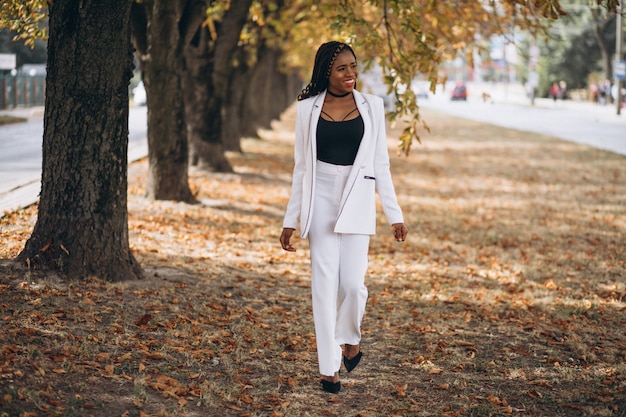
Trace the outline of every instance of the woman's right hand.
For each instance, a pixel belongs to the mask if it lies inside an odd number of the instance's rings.
[[[392,234],[393,234],[396,241],[400,242],[404,242],[408,233],[408,230],[404,223],[397,223],[392,225]]]
[[[296,229],[290,228],[283,228],[280,238],[281,245],[284,250],[287,251],[291,252],[295,252],[297,250],[290,244],[290,240],[292,235],[295,230]]]

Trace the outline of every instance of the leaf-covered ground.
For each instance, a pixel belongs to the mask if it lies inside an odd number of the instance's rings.
[[[77,282],[21,271],[9,261],[20,251],[35,222],[36,206],[2,217],[0,236],[0,416],[182,416],[556,416],[626,416],[626,158],[568,142],[459,119],[424,110],[431,130],[408,158],[392,156],[393,176],[411,234],[405,244],[394,243],[381,213],[378,235],[372,240],[368,281],[370,297],[363,327],[364,361],[352,374],[342,373],[343,388],[339,395],[324,394],[319,387],[310,302],[307,241],[297,240],[295,255],[281,251],[278,241],[283,211],[288,197],[292,163],[292,111],[270,131],[261,132],[262,140],[245,139],[245,153],[230,155],[236,174],[217,174],[191,170],[190,181],[202,205],[147,201],[142,195],[148,166],[144,160],[130,166],[129,217],[131,247],[149,278],[113,285],[93,279]],[[389,131],[392,153],[399,131]]]

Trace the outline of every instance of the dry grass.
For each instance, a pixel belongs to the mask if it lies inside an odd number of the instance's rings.
[[[142,197],[147,167],[145,161],[133,164],[130,171],[130,240],[135,254],[148,273],[149,280],[110,285],[94,279],[78,283],[26,273],[3,261],[0,285],[0,416],[505,416],[626,416],[626,158],[550,138],[458,119],[425,110],[424,114],[432,130],[409,158],[394,157],[392,162],[397,190],[411,234],[403,245],[394,243],[381,213],[379,234],[372,240],[368,283],[371,295],[364,324],[364,362],[351,374],[342,373],[343,388],[339,396],[329,395],[319,390],[310,307],[307,241],[296,241],[299,250],[294,255],[282,252],[277,241],[291,177],[291,117],[262,134],[263,140],[244,140],[244,155],[229,155],[238,174],[211,174],[192,170],[191,183],[204,204],[191,206],[169,202],[150,203]],[[34,224],[35,207],[9,215],[1,219],[2,259],[10,259],[18,253]]]

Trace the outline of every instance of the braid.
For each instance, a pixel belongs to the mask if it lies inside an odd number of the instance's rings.
[[[297,98],[298,101],[317,95],[328,88],[328,81],[332,67],[338,55],[343,51],[347,49],[354,55],[354,52],[350,46],[344,43],[333,41],[321,44],[316,54],[310,83],[301,91]]]
[[[326,78],[329,78],[331,71],[333,65],[336,58],[346,45],[347,44],[340,43],[335,50],[329,62],[328,67],[326,74]]]

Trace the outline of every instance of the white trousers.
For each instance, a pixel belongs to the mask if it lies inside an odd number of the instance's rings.
[[[342,358],[341,344],[359,345],[361,338],[360,328],[368,296],[368,291],[364,283],[368,262],[369,235],[351,234],[338,234],[333,231],[339,210],[340,200],[351,166],[340,166],[317,161],[316,191],[312,221],[309,233],[309,241],[312,270],[312,303],[320,374],[330,376],[340,369]]]

